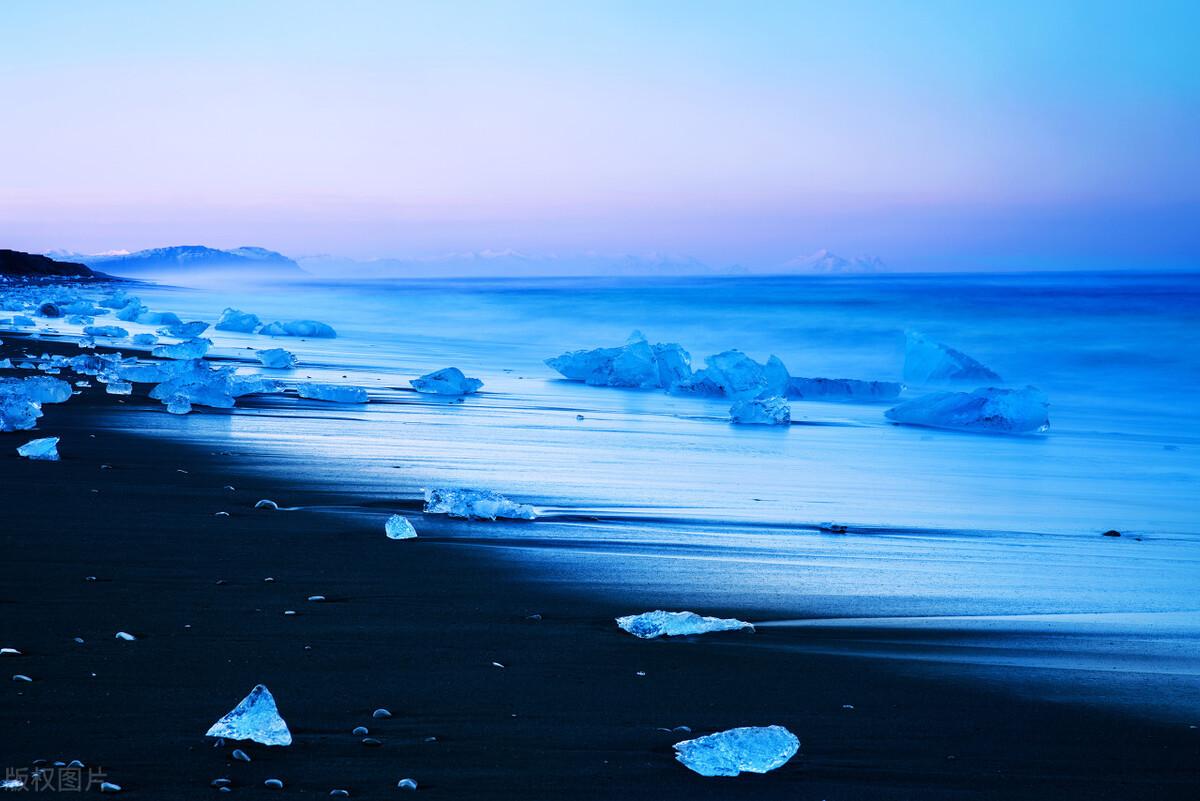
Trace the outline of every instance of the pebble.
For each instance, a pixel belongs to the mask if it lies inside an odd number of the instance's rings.
[[[307,600],[311,602],[318,602],[325,601],[326,597],[323,595],[314,595],[308,597]]]
[[[112,793],[119,792],[122,790],[121,786],[110,782],[102,782],[100,786],[100,792]]]
[[[230,515],[231,514],[225,511],[219,511],[214,514],[214,516],[218,516],[229,517]]]
[[[79,637],[75,637],[74,642],[78,644],[84,644],[85,642],[83,638]]]
[[[372,713],[372,717],[376,719],[386,719],[392,717],[392,713],[385,708],[378,708]]]
[[[32,682],[31,678],[25,675],[21,674],[16,674],[12,676],[12,680],[17,681]]]
[[[0,648],[0,655],[16,655],[18,656],[22,654],[18,649],[7,647],[3,647],[5,648]]]
[[[358,726],[352,730],[352,734],[356,736],[363,736],[368,735],[369,731],[366,727],[362,726]]]
[[[285,610],[284,613],[285,616],[293,616],[297,613],[293,610]]]
[[[332,789],[329,794],[330,796],[341,797],[349,797],[350,793],[346,790],[342,789]]]
[[[282,780],[271,778],[264,781],[264,786],[271,788],[276,789],[282,790],[284,786]]]
[[[526,619],[533,621],[541,621],[543,618],[540,613],[536,613],[527,616]]]
[[[263,509],[278,510],[279,508],[277,503],[268,499],[262,499],[257,502],[254,507],[256,509]]]
[[[219,788],[228,786],[232,784],[231,779],[223,777],[212,780],[209,785],[215,788]]]
[[[397,785],[397,789],[412,790],[417,790],[418,786],[416,781],[410,778],[406,778],[399,781]]]
[[[240,749],[236,749],[231,753],[232,759],[247,762],[251,762],[251,758],[247,753]]]
[[[492,665],[499,668],[505,668],[505,665],[502,664],[498,662],[492,661]]]
[[[133,635],[127,632],[122,631],[118,631],[115,636],[115,638],[125,641],[135,641],[137,638]]]
[[[223,489],[226,490],[230,491],[234,491],[236,489],[231,485],[224,485]]]
[[[74,768],[84,768],[85,766],[81,760],[75,759],[68,763],[67,767]]]
[[[373,747],[377,747],[382,745],[382,741],[376,738],[372,737],[364,737],[362,740],[362,744],[366,746]]]
[[[1120,537],[1122,536],[1120,532],[1115,530],[1108,530],[1104,532],[1102,536],[1109,537]]]

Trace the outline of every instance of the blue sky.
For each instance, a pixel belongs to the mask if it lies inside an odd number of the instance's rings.
[[[510,248],[532,253],[669,251],[720,264],[774,264],[825,247],[850,255],[870,252],[903,269],[1196,266],[1200,252],[1200,55],[1200,14],[1195,3],[856,2],[724,3],[77,2],[0,3],[0,96],[11,122],[0,126],[0,237],[8,247],[91,251],[181,243],[258,244],[296,254],[323,252],[362,258]]]

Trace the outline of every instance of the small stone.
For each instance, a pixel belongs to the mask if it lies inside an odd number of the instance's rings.
[[[332,789],[329,794],[330,796],[339,797],[349,797],[350,795],[349,791],[342,789]]]
[[[399,781],[397,785],[397,789],[408,790],[417,790],[418,786],[416,781],[410,778],[406,778]]]
[[[231,514],[226,511],[219,511],[214,514],[214,516],[229,517],[230,515]]]
[[[281,780],[274,778],[270,778],[264,781],[264,786],[269,788],[282,790],[284,786],[283,782]]]
[[[848,710],[854,710],[854,706],[850,704],[843,704],[841,709]]]
[[[356,736],[366,736],[369,732],[368,728],[363,726],[358,726],[352,730],[352,734]]]
[[[75,759],[68,763],[67,767],[72,768],[83,768],[86,766],[81,760]]]
[[[392,717],[392,713],[385,708],[378,708],[372,713],[372,717],[376,719],[387,719]]]
[[[115,636],[115,638],[120,640],[127,641],[135,641],[137,638],[133,635],[127,632],[122,631],[118,631]]]
[[[223,777],[215,779],[211,782],[210,781],[210,786],[217,788],[226,787],[232,784],[231,779]]]
[[[23,674],[16,674],[12,676],[12,680],[15,681],[31,682],[33,681],[30,677]]]
[[[256,509],[260,509],[279,510],[279,507],[277,503],[268,499],[262,499],[257,502],[254,507]]]
[[[383,745],[382,741],[376,738],[372,737],[364,737],[361,741],[363,745],[370,747],[377,747]]]
[[[0,648],[0,656],[7,655],[14,655],[18,656],[22,654],[18,649],[7,647],[3,647],[5,648]]]
[[[293,616],[297,613],[293,610],[285,610],[283,614],[286,616]]]
[[[543,618],[541,614],[537,613],[526,616],[526,619],[532,621],[541,621]]]
[[[111,782],[101,782],[100,791],[106,793],[112,793],[119,792],[122,790],[121,786]]]
[[[308,597],[307,600],[311,602],[321,602],[326,600],[326,597],[323,595],[314,595]]]
[[[1109,537],[1120,537],[1122,536],[1120,532],[1115,530],[1108,530],[1104,532],[1102,536]]]
[[[492,661],[492,665],[499,668],[505,668],[505,665],[502,664],[498,662]]]
[[[234,760],[242,761],[247,762],[251,762],[251,758],[246,752],[241,749],[235,749],[231,755]]]

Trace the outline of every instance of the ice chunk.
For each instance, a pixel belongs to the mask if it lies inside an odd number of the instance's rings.
[[[259,326],[261,322],[257,315],[226,307],[214,327],[219,330],[249,333]]]
[[[903,376],[906,383],[919,386],[924,385],[967,381],[976,382],[1002,382],[1000,376],[973,358],[944,344],[933,342],[920,333],[909,331],[906,336],[906,349]]]
[[[754,631],[753,624],[735,619],[724,619],[699,615],[690,611],[674,612],[656,611],[617,618],[616,622],[620,628],[639,638],[651,639],[663,636],[682,636],[724,631],[747,629]]]
[[[236,398],[252,394],[270,394],[284,392],[285,386],[281,382],[258,375],[248,375],[234,374],[229,376],[227,384],[227,390],[231,396]]]
[[[31,460],[50,461],[59,461],[59,455],[57,449],[59,437],[50,437],[32,440],[16,449],[19,455]]]
[[[391,539],[403,539],[416,538],[417,534],[410,521],[400,515],[391,515],[385,523],[385,532],[387,537]]]
[[[185,360],[198,359],[204,356],[212,344],[210,340],[202,338],[194,338],[176,344],[158,345],[152,349],[151,353],[154,357]]]
[[[446,514],[451,517],[486,520],[494,520],[498,518],[532,520],[536,518],[536,513],[531,506],[514,502],[496,493],[486,490],[443,488],[425,489],[425,512],[433,514]]]
[[[179,415],[191,413],[192,406],[188,396],[182,393],[176,393],[165,399],[165,403],[167,412]]]
[[[23,315],[13,315],[12,322],[13,326],[30,327],[37,325],[31,318]]]
[[[105,325],[103,326],[90,325],[83,327],[83,333],[89,336],[93,336],[117,338],[123,338],[128,336],[128,331],[120,326],[115,326]]]
[[[31,400],[40,403],[62,403],[70,399],[72,392],[70,385],[63,380],[42,376],[32,376],[23,380],[15,379],[0,379],[0,383],[7,385],[11,382],[19,383]]]
[[[793,399],[841,401],[869,401],[894,400],[903,388],[900,383],[848,379],[808,378],[791,377],[787,384],[786,397]]]
[[[176,338],[187,339],[198,337],[202,333],[209,327],[209,324],[201,321],[191,321],[185,323],[169,324],[157,330],[159,334]]]
[[[429,394],[454,395],[462,395],[474,393],[483,386],[483,382],[478,379],[466,377],[460,369],[454,367],[450,367],[430,373],[410,382],[413,387],[419,392]]]
[[[570,380],[582,381],[595,386],[646,388],[668,387],[672,383],[691,375],[690,356],[677,344],[656,344],[651,346],[640,332],[634,330],[623,347],[573,351],[545,360],[545,363]]]
[[[159,365],[159,370],[169,375],[150,391],[149,396],[170,405],[179,395],[190,404],[207,406],[215,408],[230,408],[235,404],[230,385],[233,372],[233,367],[212,368],[203,358]],[[183,404],[177,402],[176,406],[183,409]]]
[[[256,355],[259,360],[265,367],[273,369],[290,369],[296,367],[297,360],[293,353],[281,348],[274,348],[257,351]]]
[[[136,316],[136,322],[147,325],[170,326],[182,325],[182,321],[175,313],[169,312],[151,312],[143,308]]]
[[[150,346],[156,344],[160,338],[153,334],[142,333],[132,337],[133,344],[141,346]]]
[[[26,430],[34,428],[37,420],[42,414],[39,403],[31,400],[27,394],[22,391],[9,389],[4,386],[0,385],[0,431],[7,431]]]
[[[786,391],[788,376],[786,368],[778,357],[772,355],[763,366],[736,349],[707,357],[705,368],[672,385],[670,391],[676,394],[689,394],[745,398],[782,396]]]
[[[283,322],[277,321],[263,327],[259,333],[264,335],[318,338],[336,338],[336,333],[333,328],[324,323],[310,320],[294,320],[296,321]]]
[[[366,389],[358,387],[345,386],[315,383],[301,383],[296,385],[296,389],[300,397],[304,398],[331,402],[350,403],[367,403],[369,399]]]
[[[253,741],[266,745],[277,745],[286,746],[292,744],[292,737],[286,723],[279,714],[274,698],[266,686],[259,684],[232,710],[219,720],[207,731],[206,736],[242,741],[247,740]]]
[[[790,407],[784,398],[777,397],[755,398],[736,401],[730,409],[730,418],[732,423],[738,424],[761,425],[787,425],[791,422]]]
[[[676,759],[691,770],[703,776],[737,776],[740,772],[765,773],[783,765],[798,752],[800,744],[798,738],[783,726],[774,725],[765,727],[739,727],[675,744]]]
[[[116,395],[132,395],[132,384],[128,382],[115,381],[111,381],[106,384],[105,389],[107,394]]]
[[[131,297],[126,300],[125,305],[116,309],[114,315],[117,319],[128,322],[134,322],[138,320],[139,316],[146,312],[146,308],[137,297]]]
[[[888,419],[905,424],[985,432],[1010,434],[1047,431],[1049,426],[1047,410],[1049,404],[1046,395],[1035,387],[1021,389],[980,388],[972,392],[937,392],[914,399],[889,409],[885,414]]]
[[[15,368],[10,358],[0,359],[0,369],[4,369],[11,370]]]

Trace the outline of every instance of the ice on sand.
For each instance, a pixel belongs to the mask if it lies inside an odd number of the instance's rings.
[[[893,400],[898,397],[903,388],[900,383],[893,382],[819,378],[790,377],[787,384],[786,397],[794,399],[825,401],[870,401]]]
[[[787,425],[791,422],[790,407],[784,398],[776,397],[746,399],[735,402],[730,409],[730,418],[732,423],[746,425]]]
[[[128,336],[128,331],[120,326],[102,325],[103,326],[91,325],[87,325],[82,329],[85,335],[96,337],[124,338]]]
[[[1047,396],[1036,387],[1021,389],[982,388],[971,392],[936,392],[901,404],[888,410],[885,417],[895,422],[913,425],[984,432],[1014,434],[1045,431],[1049,428]]]
[[[259,326],[261,321],[257,315],[226,307],[214,327],[218,330],[248,333],[252,332]]]
[[[69,384],[58,379],[44,376],[36,376],[23,379],[13,378],[0,378],[0,431],[28,430],[34,428],[38,418],[42,417],[41,404],[46,403],[59,403],[70,399],[72,390]]]
[[[743,398],[783,396],[786,392],[789,379],[786,367],[778,357],[772,355],[765,364],[760,364],[738,350],[730,350],[709,357],[705,360],[706,366],[685,380],[677,381],[670,389],[672,393]]]
[[[257,357],[264,367],[275,369],[289,369],[293,368],[298,364],[295,355],[284,349],[280,348],[272,348],[274,349],[261,350],[256,352]]]
[[[302,383],[296,385],[297,393],[303,398],[330,402],[351,403],[368,403],[369,397],[366,388],[315,383]]]
[[[430,373],[410,382],[414,389],[422,393],[448,395],[461,395],[474,393],[484,385],[479,379],[466,377],[462,371],[454,367],[450,367]]]
[[[724,619],[699,615],[690,611],[674,612],[658,610],[650,612],[617,618],[616,623],[623,630],[639,638],[651,639],[663,636],[683,636],[715,632],[747,629],[753,632],[754,626],[747,622],[735,619]]]
[[[207,732],[206,736],[242,741],[249,740],[266,745],[277,745],[286,746],[292,744],[292,737],[286,723],[279,714],[275,701],[269,690],[260,683],[232,710],[215,723]]]
[[[320,338],[336,338],[336,331],[326,323],[308,320],[296,320],[285,322],[277,321],[263,327],[259,332],[263,335]]]
[[[782,766],[798,752],[800,745],[798,738],[783,726],[774,725],[763,727],[739,727],[675,744],[676,759],[691,770],[703,776],[737,776],[742,772],[765,773]]]
[[[409,520],[400,515],[391,515],[385,523],[385,532],[387,537],[391,539],[408,539],[417,537],[417,533]]]
[[[154,357],[185,360],[202,358],[212,344],[210,340],[202,338],[195,338],[175,344],[153,346],[151,353]]]
[[[484,520],[494,520],[498,518],[532,520],[537,517],[533,507],[512,501],[496,493],[486,490],[443,488],[425,489],[425,512],[433,514],[446,514],[451,517]]]
[[[582,381],[590,385],[638,388],[665,388],[691,375],[690,355],[677,344],[649,344],[641,332],[633,331],[623,347],[572,351],[546,360],[545,363],[570,380]]]
[[[1003,381],[999,375],[968,355],[941,343],[934,342],[917,332],[908,332],[906,336],[906,346],[903,376],[906,383],[919,386],[924,385],[967,381],[974,382],[998,382]]]
[[[187,339],[197,337],[209,327],[209,324],[201,321],[192,321],[190,322],[168,325],[157,330],[159,334],[176,338]]]
[[[59,437],[50,437],[32,440],[16,449],[19,455],[31,460],[46,461],[59,461],[59,455],[57,449]]]

